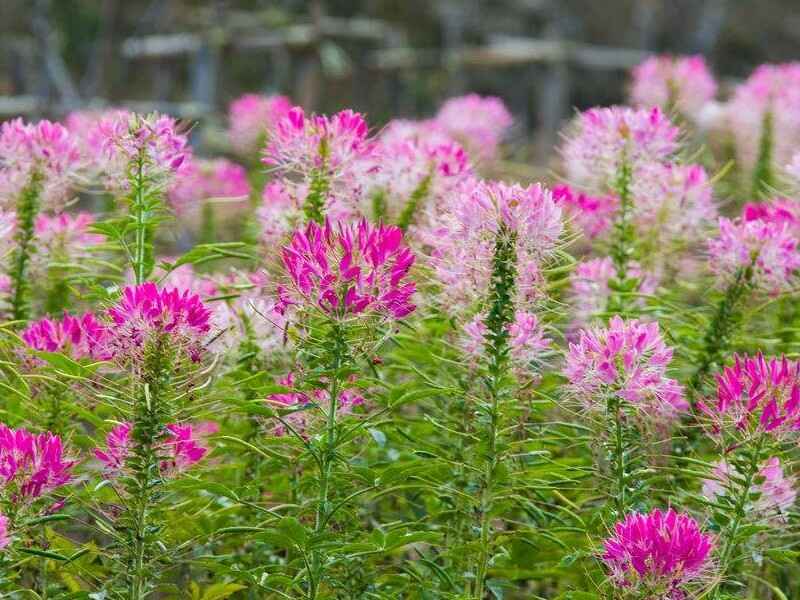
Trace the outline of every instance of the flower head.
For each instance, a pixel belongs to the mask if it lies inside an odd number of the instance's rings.
[[[626,321],[617,315],[610,320],[608,328],[597,328],[580,331],[577,343],[570,343],[564,373],[569,381],[569,391],[589,407],[594,406],[609,394],[615,394],[651,415],[672,419],[689,407],[680,384],[666,375],[666,369],[671,361],[673,352],[664,342],[660,334],[658,322],[644,323],[637,320]]]
[[[396,227],[370,224],[365,219],[355,224],[340,224],[333,226],[329,221],[322,227],[312,222],[303,231],[296,231],[291,241],[282,251],[283,263],[290,280],[290,286],[281,288],[281,301],[286,304],[303,304],[316,307],[331,315],[343,316],[364,313],[371,313],[397,319],[407,316],[416,307],[409,301],[415,290],[415,284],[405,280],[414,262],[414,256],[404,244],[401,230]]]
[[[541,364],[541,354],[550,347],[551,340],[546,337],[543,325],[535,313],[518,309],[514,316],[514,320],[508,324],[507,329],[509,336],[508,340],[513,367],[520,373],[527,373],[533,370],[533,366]],[[462,346],[467,354],[476,359],[485,353],[488,329],[485,323],[486,315],[482,313],[477,315],[469,322],[464,325],[463,329],[465,334]]]
[[[9,528],[9,522],[8,518],[4,515],[0,514],[0,551],[11,543]]]
[[[287,97],[279,95],[268,96],[255,94],[245,94],[232,102],[229,107],[228,116],[229,125],[228,137],[234,150],[241,156],[253,156],[271,136],[280,121],[288,114],[292,107],[291,101]]]
[[[110,336],[105,324],[98,321],[92,313],[86,313],[81,316],[73,316],[65,313],[62,319],[43,318],[30,324],[21,334],[22,341],[32,350],[47,352],[60,352],[65,353],[75,359],[90,358],[96,360],[105,360],[109,358],[107,343]]]
[[[107,474],[117,474],[123,469],[131,448],[131,432],[133,427],[131,423],[125,422],[114,427],[106,436],[106,449],[95,448],[94,453],[95,457],[102,463]]]
[[[698,578],[709,565],[710,555],[714,545],[713,537],[703,533],[696,521],[688,515],[677,513],[671,508],[664,512],[656,509],[647,514],[632,513],[615,525],[613,535],[605,541],[602,559],[606,565],[615,584],[624,588],[634,588],[643,597],[664,600],[683,600],[687,597],[683,589],[686,584]]]
[[[667,111],[674,107],[687,117],[696,119],[705,105],[715,97],[717,85],[702,55],[673,57],[669,56],[657,56],[649,58],[632,70],[631,98],[634,105],[645,107],[658,106]]]
[[[613,196],[593,196],[577,191],[567,185],[562,184],[553,187],[553,198],[559,205],[563,206],[565,211],[588,238],[592,239],[610,230],[619,203],[617,198]]]
[[[471,156],[478,160],[491,160],[496,159],[499,145],[512,123],[512,117],[502,100],[492,96],[482,97],[475,93],[449,99],[441,107],[434,119],[435,123],[456,140],[465,146]]]
[[[781,517],[795,504],[797,494],[795,477],[785,477],[779,457],[770,457],[758,471],[759,478],[764,480],[752,486],[751,500],[755,494],[759,494],[758,498],[753,500],[752,505],[745,508],[748,513],[754,511],[764,518]],[[735,483],[732,478],[740,475],[736,468],[723,460],[714,467],[711,478],[704,480],[702,486],[702,493],[708,500],[714,500],[719,496],[728,495],[732,490],[735,495]]]
[[[307,191],[307,186],[300,187],[287,181],[276,180],[268,182],[263,189],[262,202],[256,211],[256,216],[260,226],[262,244],[270,253],[277,245],[282,246],[286,242],[293,231],[303,224],[304,218],[302,207]]]
[[[37,215],[34,225],[37,243],[48,248],[50,255],[64,253],[68,257],[74,257],[84,255],[88,247],[99,245],[104,241],[104,236],[93,233],[89,230],[96,220],[92,214],[85,212],[73,214],[64,212],[53,216],[42,213]]]
[[[64,458],[61,438],[50,433],[33,434],[24,429],[13,430],[0,423],[0,493],[13,502],[28,503],[68,483],[72,478],[71,470],[76,462]]]
[[[181,170],[173,183],[168,195],[171,206],[179,214],[197,206],[201,201],[212,200],[243,201],[248,199],[250,188],[246,170],[241,166],[225,159],[194,160]]]

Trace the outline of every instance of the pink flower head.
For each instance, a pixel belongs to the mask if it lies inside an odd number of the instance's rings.
[[[610,229],[619,204],[617,198],[613,196],[592,196],[573,190],[570,186],[562,184],[553,188],[553,198],[558,204],[563,206],[565,211],[588,238],[592,239],[604,233]]]
[[[203,445],[204,438],[217,432],[219,428],[217,424],[212,422],[207,422],[198,426],[174,424],[167,425],[167,438],[164,444],[168,459],[160,465],[163,472],[170,473],[183,472],[203,459],[207,454],[209,449]]]
[[[785,170],[790,177],[791,178],[793,187],[797,190],[800,190],[800,152],[796,152],[793,156],[791,162],[787,165]]]
[[[107,348],[109,333],[105,325],[97,320],[92,313],[86,313],[81,316],[73,316],[65,313],[61,320],[45,318],[30,324],[21,334],[22,339],[29,348],[36,351],[65,353],[75,359],[89,358],[95,360],[105,360],[110,357]]]
[[[746,512],[754,511],[763,517],[782,517],[794,505],[797,495],[795,478],[785,476],[779,457],[770,457],[758,472],[759,477],[763,478],[763,482],[752,485],[751,494],[761,494],[758,498],[753,501],[751,506],[745,508]],[[717,496],[725,496],[731,492],[735,495],[736,484],[731,478],[735,476],[741,477],[738,471],[727,462],[723,460],[716,465],[712,472],[712,477],[703,481],[702,493],[708,500],[715,500]]]
[[[672,358],[673,351],[665,344],[661,336],[657,322],[645,323],[635,320],[626,321],[617,315],[611,318],[608,328],[598,328],[582,330],[577,343],[570,343],[564,373],[569,381],[569,390],[588,407],[595,406],[611,393],[615,394],[653,416],[673,419],[689,408],[681,386],[677,381],[666,376],[666,369]]]
[[[229,107],[228,118],[229,124],[228,137],[235,152],[240,155],[247,157],[255,154],[271,136],[281,120],[287,116],[292,107],[291,101],[287,97],[279,95],[268,96],[255,94],[245,94],[232,102]]]
[[[779,197],[773,198],[766,202],[751,202],[744,205],[742,212],[742,219],[747,222],[760,220],[766,222],[773,223],[778,225],[785,224],[793,236],[800,238],[800,200],[792,198]]]
[[[631,99],[634,105],[642,107],[660,106],[664,110],[675,108],[688,118],[696,119],[705,105],[716,96],[717,85],[702,55],[676,57],[662,55],[649,58],[632,70]]]
[[[9,528],[9,522],[8,518],[4,515],[0,514],[0,550],[5,548],[11,543]]]
[[[514,320],[508,325],[507,330],[509,334],[508,342],[511,350],[510,354],[514,368],[521,373],[529,373],[533,368],[541,363],[541,354],[550,347],[551,341],[545,334],[544,328],[537,315],[529,311],[517,310],[514,316]],[[486,314],[480,313],[463,326],[464,336],[462,346],[466,354],[476,361],[485,352],[488,330],[485,324]]]
[[[68,251],[78,252],[83,250],[88,246],[94,246],[102,243],[104,239],[101,235],[90,232],[90,228],[95,222],[94,216],[86,212],[71,214],[65,212],[53,216],[41,213],[36,218],[34,226],[37,241],[46,245],[59,246]]]
[[[33,434],[24,429],[13,430],[0,423],[0,485],[5,498],[14,502],[29,502],[70,482],[72,478],[71,470],[77,462],[68,460],[64,457],[61,438],[50,433]]]
[[[95,448],[94,453],[95,457],[104,465],[105,472],[110,475],[115,475],[121,472],[129,455],[131,447],[131,432],[133,427],[131,423],[125,422],[114,427],[106,436],[106,449]]]
[[[325,312],[339,317],[367,312],[398,319],[410,314],[416,307],[409,301],[415,290],[414,282],[404,282],[414,262],[414,256],[404,244],[402,231],[394,226],[373,225],[364,220],[354,224],[339,224],[335,228],[329,221],[322,227],[311,221],[304,231],[297,230],[289,244],[282,251],[283,263],[291,280],[291,287],[281,289],[281,301],[285,304],[303,304],[320,308]]]
[[[57,211],[63,208],[75,183],[79,177],[83,162],[76,140],[61,124],[44,120],[34,124],[26,123],[19,118],[0,124],[0,206],[13,207],[20,192],[29,184],[34,173],[38,174],[42,188],[41,198],[46,207]]]
[[[795,274],[800,265],[800,252],[793,228],[782,215],[776,215],[765,220],[761,219],[750,220],[742,219],[731,220],[726,218],[719,218],[719,236],[708,241],[711,269],[725,283],[732,279],[739,270],[752,268],[751,283],[759,290],[772,294],[791,289],[794,284]]]
[[[193,160],[177,175],[169,192],[170,203],[174,211],[179,214],[207,200],[244,201],[249,197],[250,189],[246,170],[241,166],[225,159]]]
[[[683,589],[686,584],[698,578],[707,569],[714,544],[713,536],[703,533],[696,521],[688,515],[677,513],[671,508],[664,512],[657,509],[647,514],[632,513],[615,525],[613,535],[605,540],[602,558],[615,584],[625,589],[634,588],[638,597],[668,600],[684,600],[688,598]]]
[[[800,429],[800,364],[785,357],[767,359],[761,353],[752,357],[735,355],[734,365],[725,367],[717,377],[717,394],[715,403],[699,402],[697,407],[711,419],[713,434],[724,432],[735,434],[767,433],[780,439]]]
[[[568,132],[561,151],[568,181],[585,191],[599,195],[607,194],[614,191],[614,186],[623,164],[628,164],[634,172],[644,165],[664,161],[676,151],[679,131],[658,107],[638,110],[626,107],[592,108],[580,114]]]
[[[198,361],[202,353],[204,340],[211,328],[210,321],[211,311],[203,303],[199,296],[188,291],[171,288],[159,289],[154,283],[149,282],[136,286],[125,287],[119,302],[107,311],[112,322],[109,345],[116,359],[125,362],[129,360],[138,361],[145,346],[166,336],[166,342],[169,349],[181,348],[193,361]]]
[[[499,145],[512,123],[512,117],[502,100],[492,96],[482,97],[475,93],[449,99],[442,106],[434,118],[436,124],[467,148],[470,155],[479,160],[493,160],[497,158]]]
[[[293,231],[303,224],[305,217],[302,209],[303,201],[307,193],[307,188],[300,189],[290,182],[277,180],[268,182],[263,189],[261,206],[257,209],[256,214],[261,230],[261,240],[264,247],[270,252],[277,246],[284,245]]]

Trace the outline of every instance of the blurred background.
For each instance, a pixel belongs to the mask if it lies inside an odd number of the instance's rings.
[[[561,123],[577,109],[623,101],[628,69],[653,52],[704,54],[725,88],[760,63],[786,61],[800,56],[800,2],[793,0],[270,0],[0,0],[0,119],[16,116],[60,116],[78,107],[126,105],[141,111],[158,110],[195,122],[200,133],[222,126],[229,101],[245,92],[284,93],[307,108],[323,112],[349,107],[366,113],[375,127],[396,116],[420,117],[431,114],[444,98],[470,91],[500,96],[516,117],[510,143],[514,158],[546,162]],[[212,143],[213,136],[197,133],[195,143]]]

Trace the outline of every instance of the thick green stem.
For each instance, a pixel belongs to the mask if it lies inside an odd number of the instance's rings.
[[[615,280],[612,284],[612,293],[608,299],[607,313],[624,315],[628,306],[628,295],[636,290],[638,282],[629,277],[630,262],[635,256],[635,231],[633,223],[633,200],[631,192],[632,176],[632,167],[623,154],[619,172],[614,183],[614,191],[619,199],[619,207],[617,217],[613,229],[613,238],[611,250],[611,256],[615,269]]]
[[[616,393],[609,397],[607,404],[607,418],[611,419],[610,442],[610,462],[613,482],[612,497],[614,506],[616,510],[616,519],[623,519],[631,507],[632,497],[629,493],[629,486],[633,465],[628,463],[629,450],[627,442],[628,434],[624,420],[622,401]]]
[[[313,221],[319,224],[324,223],[325,216],[324,213],[325,205],[330,188],[330,178],[328,172],[328,166],[329,150],[327,140],[325,137],[320,143],[319,150],[320,166],[312,171],[309,187],[309,192],[303,204],[303,210],[306,217],[307,221]]]
[[[423,203],[430,192],[430,187],[432,179],[432,174],[428,174],[418,185],[411,194],[398,219],[397,225],[405,232],[414,221],[415,216],[420,204]]]
[[[39,211],[40,197],[42,189],[42,177],[38,171],[34,171],[28,184],[23,188],[18,199],[17,207],[17,227],[15,235],[15,248],[11,255],[11,267],[9,272],[12,284],[11,299],[11,311],[13,320],[28,320],[30,312],[30,301],[29,296],[30,284],[28,272],[30,257],[34,250],[33,244],[35,219]]]
[[[768,196],[775,184],[775,175],[773,167],[774,141],[774,128],[772,112],[768,109],[764,115],[762,123],[762,129],[759,141],[759,151],[756,163],[753,170],[752,189],[752,195],[757,198],[764,198]]]
[[[137,285],[144,283],[147,277],[147,255],[148,235],[147,212],[144,175],[145,157],[141,151],[134,166],[133,179],[133,208],[136,220],[134,250],[134,272]]]

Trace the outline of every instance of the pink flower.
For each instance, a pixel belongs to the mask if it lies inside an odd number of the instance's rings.
[[[154,283],[149,282],[136,286],[125,287],[119,302],[107,311],[111,320],[109,346],[116,359],[126,363],[130,361],[139,362],[145,346],[162,340],[166,343],[168,351],[185,352],[192,361],[198,361],[202,353],[204,340],[211,328],[210,322],[211,310],[204,305],[199,296],[188,291],[171,288],[159,289]]]
[[[688,597],[683,589],[685,585],[698,578],[709,566],[710,554],[714,547],[714,537],[703,533],[696,521],[688,515],[677,513],[671,508],[664,512],[656,509],[647,514],[632,513],[615,525],[613,536],[605,540],[602,558],[615,584],[626,589],[633,588],[639,597],[663,600],[684,600]]]
[[[496,97],[482,97],[475,93],[449,99],[441,107],[434,119],[435,123],[456,140],[467,148],[470,155],[479,160],[493,160],[497,158],[499,144],[512,124],[512,117],[502,100]]]
[[[733,278],[740,269],[752,268],[751,282],[757,289],[772,294],[790,290],[794,286],[795,274],[800,265],[800,252],[795,235],[784,217],[778,214],[776,218],[748,220],[744,219],[730,220],[726,218],[719,218],[719,236],[708,241],[711,269],[725,284]]]
[[[792,160],[786,167],[786,171],[793,181],[793,185],[796,189],[800,190],[800,152],[796,152],[793,156]]]
[[[47,208],[58,211],[64,207],[84,165],[76,140],[62,125],[45,120],[35,124],[25,123],[21,118],[0,123],[0,206],[13,208],[20,193],[29,183],[34,172],[40,176],[42,185],[41,200]]]
[[[751,505],[745,508],[746,512],[756,511],[761,517],[782,517],[794,505],[797,495],[795,477],[785,477],[779,457],[770,457],[758,472],[759,477],[763,478],[763,482],[753,484],[751,494],[761,494],[758,498],[753,500]],[[725,496],[735,489],[736,483],[732,481],[732,477],[742,477],[736,469],[723,460],[714,467],[711,478],[704,480],[702,486],[702,493],[708,500],[715,500],[717,496]]]
[[[286,304],[303,304],[317,307],[336,318],[367,312],[398,319],[410,314],[416,307],[409,301],[415,290],[414,282],[404,282],[414,262],[414,256],[404,244],[402,232],[396,227],[370,224],[365,219],[355,224],[339,224],[336,228],[327,221],[323,228],[312,222],[302,231],[296,231],[289,245],[282,249],[283,264],[291,280],[291,286],[280,289],[281,303]]]
[[[240,155],[247,157],[255,154],[271,136],[280,121],[287,116],[292,107],[291,101],[287,97],[278,95],[268,96],[253,94],[245,94],[232,102],[229,107],[228,118],[229,124],[228,137],[235,152]]]
[[[553,197],[556,202],[564,206],[565,210],[587,237],[592,239],[604,233],[610,229],[618,207],[619,201],[613,196],[601,196],[595,197],[573,190],[570,186],[562,184],[553,188]]]
[[[800,200],[789,198],[780,197],[773,198],[766,202],[751,202],[744,205],[742,212],[742,219],[747,222],[760,220],[778,225],[785,224],[793,236],[800,237]]]
[[[86,212],[82,212],[72,215],[65,212],[53,216],[42,214],[37,215],[34,226],[37,242],[53,247],[58,246],[68,251],[68,255],[82,254],[86,247],[101,244],[104,240],[104,236],[90,232],[90,228],[95,222],[94,216]]]
[[[266,184],[263,190],[261,206],[257,209],[256,214],[261,230],[261,240],[265,249],[271,253],[277,245],[284,245],[293,231],[302,225],[305,219],[302,207],[304,199],[307,193],[307,186],[298,187],[287,181],[271,181]]]
[[[9,522],[8,518],[4,515],[0,514],[0,550],[5,548],[11,543],[9,532]]]
[[[27,346],[33,350],[47,352],[60,352],[68,355],[75,359],[90,358],[94,360],[106,360],[110,357],[107,348],[109,333],[105,325],[97,320],[92,313],[86,313],[81,316],[73,316],[65,313],[61,320],[45,318],[30,324],[21,334],[22,339]]]
[[[778,438],[782,438],[800,429],[800,364],[785,357],[767,359],[761,353],[752,357],[735,355],[734,365],[725,367],[717,377],[717,395],[714,403],[698,402],[698,409],[711,419],[712,433],[767,433]]]
[[[197,295],[204,301],[219,294],[218,287],[214,280],[207,276],[201,275],[195,272],[194,267],[190,264],[184,264],[166,273],[159,267],[156,268],[155,277],[159,280],[161,287],[168,287],[190,292]]]
[[[102,463],[107,474],[112,475],[116,475],[120,473],[124,467],[126,461],[131,449],[131,432],[133,427],[131,423],[125,422],[114,427],[108,434],[106,438],[106,449],[95,448],[94,453],[95,457]]]
[[[674,126],[659,108],[640,110],[624,107],[592,108],[582,113],[567,131],[566,140],[561,150],[568,182],[591,194],[602,195],[615,192],[615,184],[623,164],[629,165],[633,172],[646,165],[667,160],[677,149],[678,128]]]
[[[0,485],[5,498],[14,502],[27,503],[68,483],[72,478],[71,470],[77,461],[66,460],[63,454],[62,442],[59,437],[50,433],[33,434],[24,429],[13,430],[0,423]]]
[[[660,334],[658,322],[646,323],[635,320],[625,321],[617,315],[611,318],[608,328],[597,328],[580,331],[578,343],[570,343],[564,373],[569,381],[568,390],[588,407],[596,406],[607,398],[609,394],[615,394],[652,416],[659,416],[671,420],[689,408],[681,384],[666,376],[666,369],[672,359],[673,350],[665,344]]]
[[[634,105],[647,108],[654,106],[658,106],[665,110],[675,108],[688,118],[696,119],[705,105],[716,96],[717,85],[702,56],[684,56],[676,57],[663,55],[649,58],[632,70],[631,100]]]
[[[551,340],[545,336],[544,328],[536,314],[522,310],[517,310],[513,321],[508,325],[507,330],[509,334],[508,342],[511,350],[510,354],[514,368],[519,372],[524,374],[535,370],[535,366],[541,364],[542,359],[541,354],[550,347]],[[486,337],[489,332],[485,324],[486,314],[480,313],[463,326],[463,330],[465,335],[462,341],[462,347],[467,355],[476,360],[485,353]]]
[[[247,201],[250,193],[250,187],[245,168],[223,158],[213,160],[194,160],[181,169],[169,191],[169,200],[174,211],[180,214],[206,200]]]

